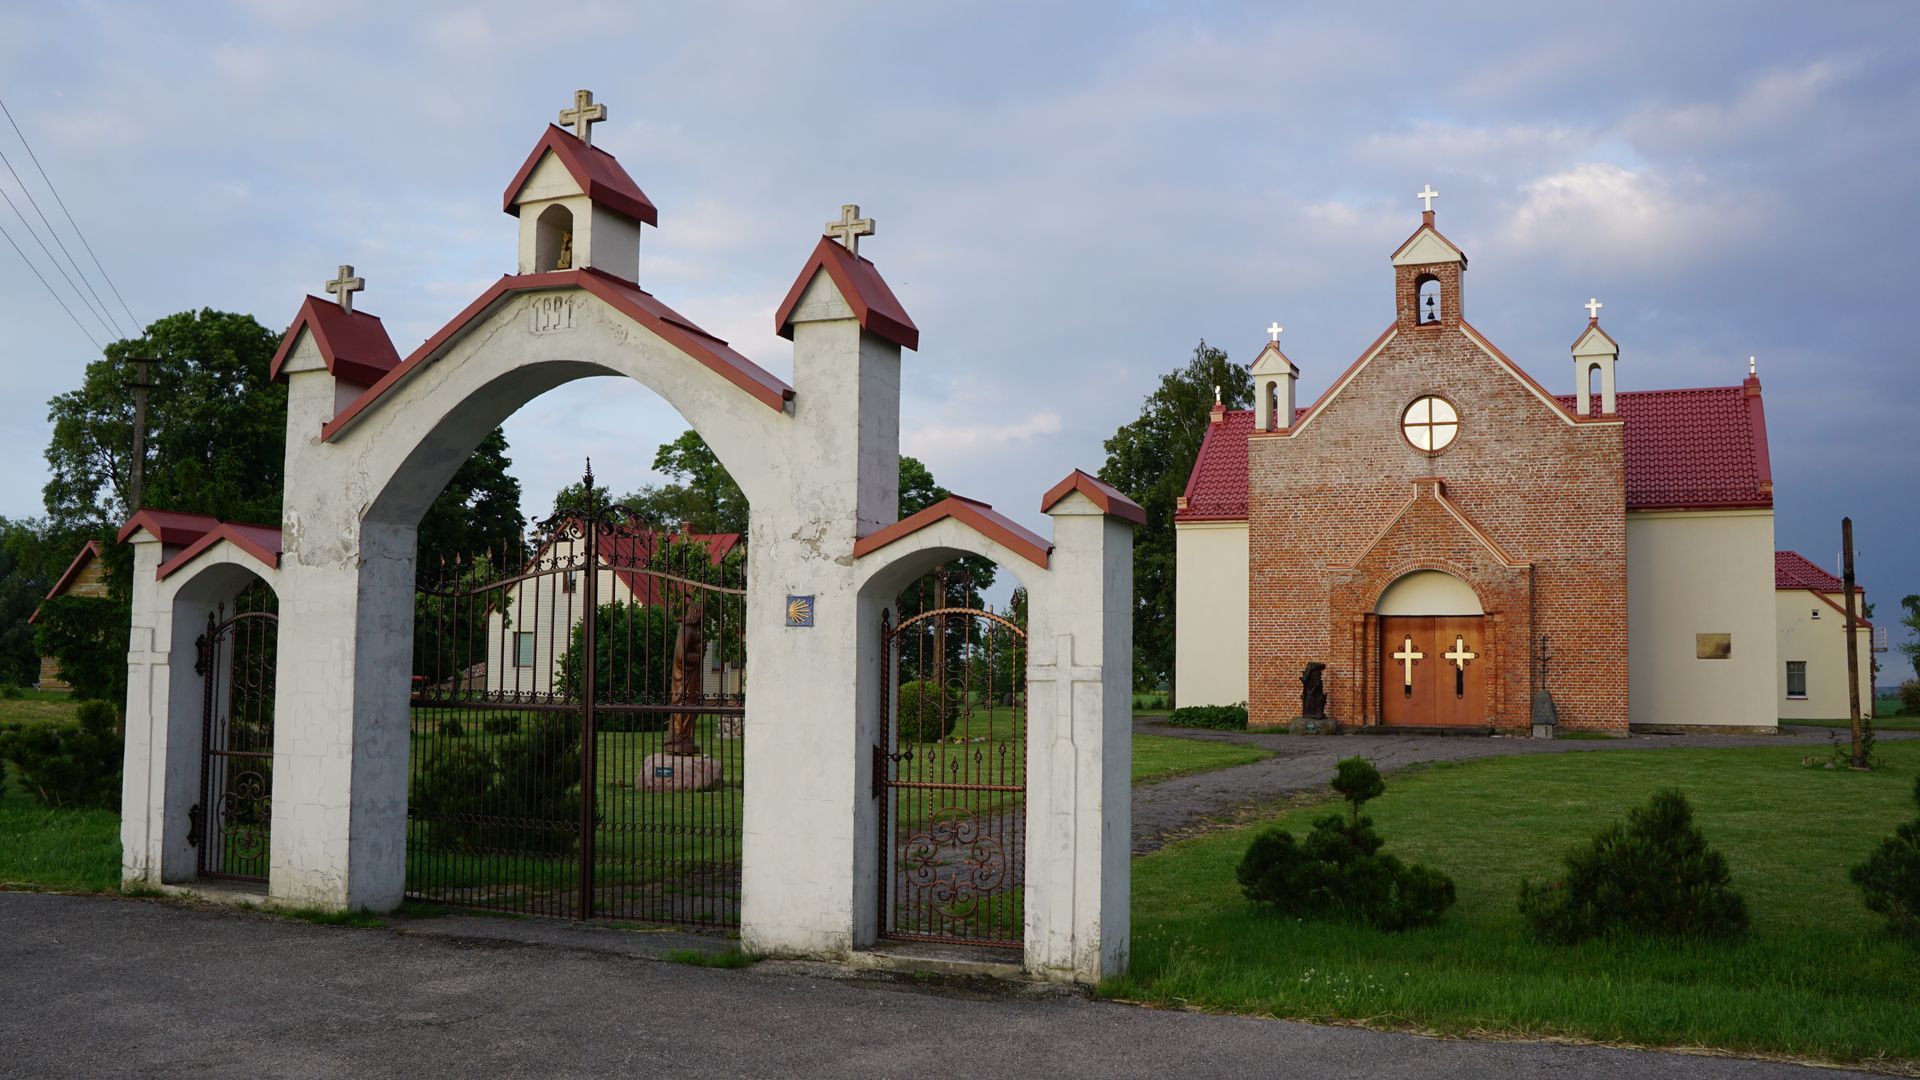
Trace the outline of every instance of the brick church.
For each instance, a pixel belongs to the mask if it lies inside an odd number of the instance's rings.
[[[1571,349],[1573,395],[1553,393],[1470,323],[1462,298],[1467,256],[1435,227],[1430,191],[1421,226],[1392,254],[1394,320],[1316,402],[1295,403],[1299,368],[1280,350],[1277,333],[1252,364],[1256,407],[1232,412],[1217,405],[1177,514],[1176,705],[1247,702],[1254,726],[1283,724],[1300,714],[1301,676],[1308,663],[1323,663],[1328,716],[1346,725],[1518,729],[1528,726],[1536,691],[1549,691],[1563,729],[1617,732],[1678,728],[1771,729],[1776,725],[1773,500],[1760,382],[1750,366],[1744,384],[1714,388],[1617,391],[1618,346],[1599,324],[1597,301]]]

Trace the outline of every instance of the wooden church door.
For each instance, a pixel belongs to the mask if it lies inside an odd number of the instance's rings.
[[[1442,617],[1384,617],[1380,620],[1382,724],[1409,726],[1484,726],[1487,722],[1485,707],[1485,652],[1482,616],[1446,616]]]

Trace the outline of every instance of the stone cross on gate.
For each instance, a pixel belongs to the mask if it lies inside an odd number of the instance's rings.
[[[859,217],[860,210],[858,204],[843,204],[840,221],[826,223],[825,234],[840,241],[851,254],[858,255],[858,237],[874,235],[876,231],[874,219],[864,219]]]
[[[1416,662],[1425,658],[1426,654],[1416,650],[1410,636],[1406,636],[1402,650],[1392,654],[1392,659],[1403,662],[1405,675],[1405,694],[1410,697],[1413,690],[1413,667]]]
[[[583,144],[591,146],[591,125],[606,120],[607,110],[604,104],[595,104],[591,90],[581,89],[574,94],[575,106],[559,112],[559,122],[561,126],[574,128],[577,136]]]
[[[1280,336],[1284,331],[1283,327],[1275,321],[1267,329],[1272,343],[1276,344]]]
[[[351,314],[353,309],[353,293],[365,290],[365,280],[354,275],[354,266],[342,263],[338,269],[338,278],[326,284],[325,291],[336,295],[339,307],[345,312]]]
[[[1424,204],[1423,208],[1425,212],[1431,212],[1433,208],[1432,203],[1440,194],[1436,191],[1432,190],[1430,184],[1423,185],[1423,190],[1416,194],[1416,198],[1422,199]]]
[[[1051,684],[1054,688],[1053,729],[1049,752],[1050,780],[1054,793],[1050,801],[1052,806],[1074,806],[1078,804],[1078,763],[1074,734],[1074,687],[1081,685],[1101,685],[1104,673],[1101,666],[1074,665],[1074,638],[1070,635],[1058,635],[1056,639],[1054,661],[1050,664],[1031,663],[1027,682]],[[1055,927],[1071,926],[1074,897],[1071,890],[1052,890],[1050,924]]]
[[[1590,320],[1597,321],[1598,311],[1605,306],[1595,298],[1591,298],[1584,306],[1589,313]]]

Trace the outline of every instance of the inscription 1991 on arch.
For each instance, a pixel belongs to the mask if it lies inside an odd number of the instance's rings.
[[[572,295],[555,295],[535,296],[528,305],[529,331],[535,334],[546,334],[571,331],[576,328],[575,315],[575,299]]]

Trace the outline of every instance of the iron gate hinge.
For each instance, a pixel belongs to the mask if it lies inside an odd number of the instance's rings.
[[[190,825],[187,841],[190,846],[198,847],[203,837],[204,813],[202,804],[196,803],[189,809],[188,814]]]
[[[884,793],[887,769],[887,756],[882,746],[878,744],[873,744],[872,752],[871,798],[880,799]]]

